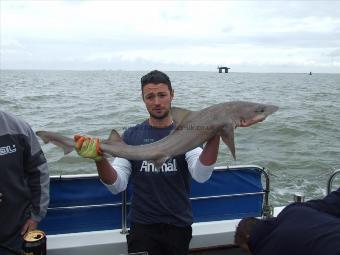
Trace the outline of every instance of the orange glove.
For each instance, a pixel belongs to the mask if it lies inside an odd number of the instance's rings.
[[[75,143],[76,141],[75,148],[76,150],[79,155],[85,158],[89,158],[98,161],[102,160],[102,153],[100,149],[100,143],[99,139],[95,138],[92,138],[84,136],[79,135],[75,135],[74,137]]]

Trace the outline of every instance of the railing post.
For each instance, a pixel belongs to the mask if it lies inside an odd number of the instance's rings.
[[[122,234],[126,234],[128,233],[127,228],[127,192],[125,189],[122,193],[122,229],[120,233]]]
[[[264,176],[265,178],[266,186],[264,191],[265,193],[264,197],[263,212],[263,218],[269,218],[273,216],[273,208],[269,203],[269,199],[270,185],[270,181],[268,173],[265,170],[265,168],[260,168],[261,172]]]
[[[340,174],[340,169],[336,170],[334,170],[334,172],[332,174],[329,178],[327,184],[327,195],[330,194],[331,190],[332,184],[336,175],[339,174]]]

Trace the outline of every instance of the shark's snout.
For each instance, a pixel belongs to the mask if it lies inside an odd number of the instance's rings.
[[[267,108],[266,111],[268,112],[268,116],[269,115],[275,112],[280,108],[274,105],[269,105],[265,108]]]
[[[259,108],[254,112],[256,113],[253,117],[249,122],[249,123],[253,124],[264,121],[267,117],[275,112],[280,108],[274,105],[263,105],[263,106]]]

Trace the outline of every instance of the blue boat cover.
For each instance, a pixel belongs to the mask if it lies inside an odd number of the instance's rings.
[[[39,227],[48,234],[58,234],[117,229],[122,229],[122,194],[113,195],[105,187],[96,176],[83,178],[51,178],[50,191],[51,199],[49,209],[46,218],[40,223]],[[199,183],[192,181],[191,195],[194,218],[194,222],[218,221],[219,220],[236,219],[251,216],[262,216],[263,190],[261,180],[261,168],[255,167],[233,167],[231,171],[227,169],[214,171],[212,176],[206,183]],[[229,196],[233,194],[237,194],[234,196]]]

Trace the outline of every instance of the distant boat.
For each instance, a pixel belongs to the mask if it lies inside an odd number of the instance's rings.
[[[218,66],[217,68],[219,71],[219,73],[222,73],[223,69],[225,73],[228,73],[228,70],[232,68],[230,68],[225,66]]]
[[[312,72],[309,72],[309,75],[312,75]]]

